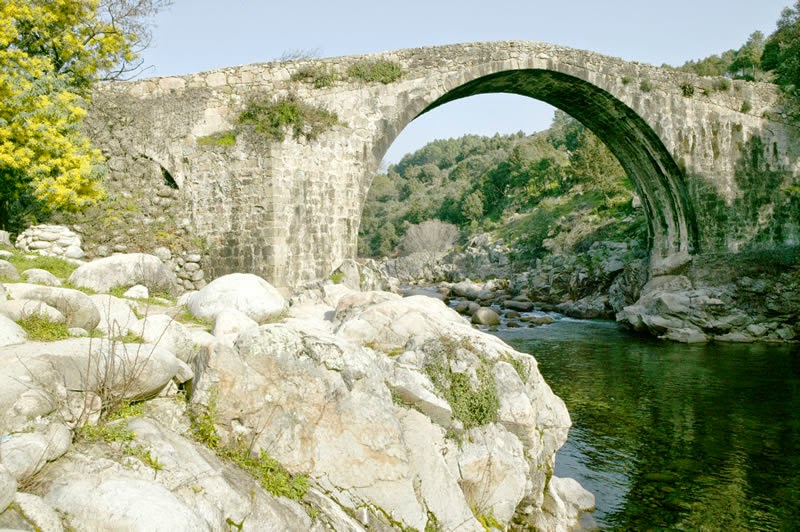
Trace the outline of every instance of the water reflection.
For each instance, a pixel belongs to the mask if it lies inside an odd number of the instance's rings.
[[[604,529],[741,530],[793,530],[800,521],[800,347],[762,344],[724,344],[688,346],[628,335],[611,322],[584,322],[565,320],[536,329],[502,331],[497,334],[520,350],[534,354],[547,381],[566,402],[574,422],[569,441],[558,454],[556,475],[572,476],[596,494],[598,507],[595,518]]]

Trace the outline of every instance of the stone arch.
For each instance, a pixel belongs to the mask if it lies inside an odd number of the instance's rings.
[[[374,146],[375,161],[379,160],[406,125],[423,114],[449,102],[471,96],[490,93],[510,93],[526,96],[549,103],[579,120],[602,140],[617,158],[627,173],[643,202],[648,226],[651,252],[651,272],[662,273],[684,264],[692,254],[699,252],[698,229],[684,174],[653,128],[629,106],[602,88],[578,77],[553,70],[534,68],[504,70],[483,75],[450,88],[432,101],[423,97],[410,98],[394,119],[387,123]]]

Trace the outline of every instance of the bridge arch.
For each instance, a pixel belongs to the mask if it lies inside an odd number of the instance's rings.
[[[698,228],[683,172],[652,127],[629,106],[605,90],[576,76],[542,68],[504,70],[479,76],[474,79],[448,87],[435,99],[413,98],[383,130],[375,145],[376,162],[380,160],[400,133],[409,123],[433,109],[456,100],[476,95],[494,93],[507,93],[525,96],[545,102],[564,111],[580,121],[603,141],[620,162],[642,200],[648,227],[651,256],[651,270],[655,273],[668,270],[688,260],[689,256],[699,251]]]

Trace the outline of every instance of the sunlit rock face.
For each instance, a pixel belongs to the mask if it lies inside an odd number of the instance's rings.
[[[141,189],[147,184],[162,185],[167,179],[177,190],[171,208],[178,209],[207,249],[207,273],[214,277],[237,270],[257,273],[279,287],[293,287],[307,280],[324,278],[344,260],[355,255],[358,226],[366,193],[380,160],[402,129],[421,113],[456,99],[491,92],[517,93],[550,103],[582,121],[607,144],[626,170],[643,201],[650,232],[651,255],[649,267],[653,274],[671,273],[694,257],[722,252],[737,252],[757,244],[766,248],[797,244],[800,239],[800,212],[795,191],[800,179],[797,130],[780,108],[780,95],[773,85],[738,81],[715,84],[715,80],[564,47],[532,42],[492,42],[403,50],[374,55],[247,65],[179,77],[151,79],[102,87],[95,94],[88,122],[91,136],[109,158],[110,180],[122,188]],[[257,97],[272,101],[290,94],[305,104],[334,112],[339,121],[312,140],[287,135],[283,141],[267,141],[255,134],[239,133],[233,142],[206,142],[209,136],[234,130],[246,103]],[[357,81],[347,71],[361,62],[381,60],[400,66],[403,75],[389,83]],[[296,74],[321,67],[334,76],[322,87]]]

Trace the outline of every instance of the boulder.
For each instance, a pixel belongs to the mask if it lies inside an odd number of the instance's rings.
[[[140,253],[114,255],[89,262],[77,268],[69,278],[69,282],[76,286],[93,290],[99,292],[107,292],[116,287],[130,287],[141,284],[145,286],[152,292],[158,292],[165,293],[172,297],[176,296],[179,292],[178,281],[174,272],[156,256]]]
[[[17,487],[17,481],[15,476],[4,466],[0,462],[0,513],[3,513],[14,500]]]
[[[211,332],[219,341],[232,346],[240,333],[245,330],[258,327],[258,323],[245,314],[233,308],[226,308],[218,313]]]
[[[0,314],[0,347],[24,343],[27,339],[27,333],[18,325],[13,320],[2,314]]]
[[[528,312],[533,310],[534,306],[533,302],[529,301],[506,300],[502,304],[505,308],[514,310],[522,312]]]
[[[500,324],[500,317],[498,313],[492,309],[487,307],[481,307],[472,314],[472,323],[480,325],[491,326]]]
[[[5,279],[15,281],[20,279],[20,275],[16,267],[8,261],[0,259],[0,279]]]
[[[43,316],[53,323],[66,323],[66,318],[61,312],[42,301],[21,299],[20,300],[0,301],[0,315],[4,315],[10,319],[16,322],[34,315]]]
[[[45,364],[57,373],[68,390],[77,391],[88,391],[107,390],[120,399],[137,400],[153,397],[177,374],[191,374],[188,366],[165,349],[150,344],[125,344],[104,339],[74,338],[52,342],[29,342],[24,344],[0,347],[0,358],[12,357],[22,362],[37,361]]]
[[[200,290],[189,297],[187,303],[187,308],[196,319],[213,320],[224,308],[233,308],[243,313],[255,321],[260,323],[274,319],[284,313],[287,307],[286,301],[280,293],[273,286],[263,279],[253,274],[234,273],[217,278]]]
[[[138,318],[134,310],[129,301],[106,294],[88,296],[98,311],[100,318],[97,329],[107,335],[114,336],[124,336],[129,333],[134,326],[138,323]]]
[[[49,426],[45,432],[23,433],[11,435],[0,444],[0,463],[19,481],[31,478],[48,463],[62,456],[70,447],[72,440],[71,432],[64,424],[56,423]]]
[[[40,497],[29,493],[17,492],[14,501],[20,513],[24,516],[24,520],[31,524],[35,530],[40,530],[43,532],[61,532],[64,530],[61,519],[56,511]]]
[[[124,291],[123,297],[134,299],[146,299],[150,297],[150,293],[147,287],[143,285],[139,284],[131,287],[125,293]]]
[[[73,529],[90,530],[105,530],[112,522],[115,529],[134,531],[158,531],[171,532],[176,530],[199,531],[208,529],[207,525],[190,507],[183,503],[169,490],[156,482],[133,478],[115,478],[101,479],[72,477],[60,481],[45,495],[45,501],[58,511],[68,515],[68,520]]]
[[[461,476],[461,485],[468,502],[479,514],[492,515],[500,524],[507,525],[515,514],[517,506],[527,493],[528,471],[529,466],[524,455],[524,448],[519,439],[499,424],[491,424],[471,429],[467,434],[458,454],[458,465]]]
[[[47,270],[32,268],[22,272],[22,275],[28,283],[57,287],[62,285],[61,280]]]
[[[185,326],[168,315],[157,314],[141,319],[135,324],[131,324],[130,331],[140,336],[147,342],[167,350],[184,362],[190,363],[196,353],[191,333]]]
[[[35,300],[42,301],[55,308],[63,314],[69,327],[79,327],[89,331],[94,330],[100,321],[100,314],[90,298],[82,292],[71,289],[45,286],[23,283],[6,284],[6,290],[13,300]]]
[[[534,523],[539,530],[572,530],[578,525],[580,513],[595,509],[595,497],[581,486],[578,482],[570,478],[563,478],[552,476],[546,489],[543,507],[545,511],[535,517]]]
[[[458,297],[462,297],[473,300],[476,299],[485,293],[483,285],[469,280],[465,280],[454,284],[450,287],[452,294]]]

